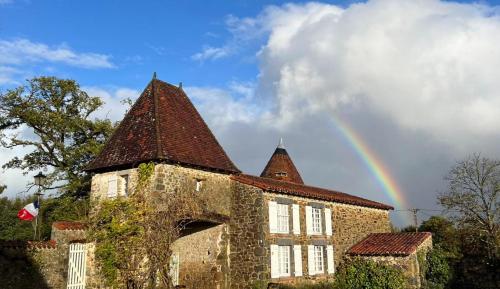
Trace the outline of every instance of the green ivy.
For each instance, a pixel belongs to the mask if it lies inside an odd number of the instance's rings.
[[[422,286],[427,289],[444,289],[452,278],[452,271],[448,263],[449,256],[450,255],[438,246],[426,253],[419,253],[418,256],[420,266],[420,270],[424,281]]]
[[[349,262],[348,262],[342,266],[337,274],[335,284],[333,288],[344,289],[401,289],[406,288],[406,280],[401,270],[393,266],[374,262],[374,261],[362,259],[355,259]]]
[[[107,286],[116,287],[120,287],[124,280],[120,280],[120,269],[131,271],[138,269],[138,263],[132,264],[133,260],[132,256],[136,255],[141,249],[145,233],[143,224],[148,210],[143,197],[150,179],[154,173],[155,167],[153,163],[139,165],[138,170],[138,182],[134,193],[129,197],[123,197],[119,196],[114,199],[104,199],[94,206],[95,210],[91,216],[90,220],[89,239],[94,240],[96,245],[95,256],[100,268],[100,272],[104,278]]]

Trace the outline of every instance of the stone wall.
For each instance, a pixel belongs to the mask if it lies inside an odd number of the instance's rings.
[[[0,287],[9,289],[12,288],[49,288],[58,289],[66,288],[67,282],[68,269],[69,247],[72,242],[76,240],[82,241],[85,237],[85,230],[80,230],[58,229],[55,222],[52,227],[51,240],[38,242],[32,241],[25,242],[17,241],[8,241],[0,242]],[[87,258],[87,268],[94,267]]]
[[[228,240],[227,225],[222,224],[185,236],[175,241],[172,247],[172,253],[178,256],[179,264],[179,285],[192,289],[203,288],[229,288],[228,252],[229,248]]]
[[[389,211],[343,204],[334,204],[331,206],[332,212],[333,236],[335,252],[335,260],[341,262],[345,253],[350,247],[359,242],[370,234],[373,233],[378,233],[391,232],[391,228],[389,215]]]
[[[184,167],[179,165],[163,164],[156,164],[150,188],[152,201],[161,206],[161,199],[169,197],[169,193],[195,192],[201,202],[207,206],[206,210],[212,213],[229,216],[231,199],[231,182],[229,175]],[[137,169],[129,169],[125,170],[104,173],[94,175],[92,179],[91,196],[93,200],[107,199],[108,182],[111,176],[117,176],[118,195],[125,196],[127,190],[130,194],[134,189],[137,183]],[[201,188],[196,193],[196,181],[201,181]],[[128,180],[124,180],[126,175]]]
[[[286,242],[290,244],[302,246],[302,266],[303,276],[299,277],[289,277],[272,279],[271,282],[288,283],[295,283],[305,281],[310,281],[323,280],[334,277],[326,273],[327,260],[325,254],[325,274],[318,274],[310,276],[308,266],[307,245],[316,244],[321,244],[322,246],[333,245],[334,251],[334,265],[336,269],[342,261],[345,251],[371,233],[386,232],[390,232],[390,224],[388,211],[344,204],[328,202],[305,198],[266,192],[264,195],[264,220],[262,224],[264,235],[264,240],[266,251],[266,257],[264,266],[270,276],[270,245],[282,242]],[[290,234],[271,234],[269,228],[269,214],[268,201],[275,201],[279,202],[288,201],[291,203],[299,205],[300,229],[300,235],[294,235],[290,226]],[[332,236],[327,236],[323,230],[323,235],[307,235],[305,207],[311,203],[331,209],[332,215]],[[290,210],[290,220],[292,217],[291,208]]]
[[[421,288],[422,282],[421,270],[421,266],[419,256],[420,255],[425,259],[427,252],[432,249],[432,238],[430,237],[417,247],[416,251],[409,255],[405,256],[361,256],[360,258],[364,259],[368,259],[376,262],[381,263],[387,264],[393,266],[402,270],[407,280],[408,287],[406,288],[413,289]]]
[[[269,258],[264,241],[264,233],[263,226],[265,214],[263,203],[263,194],[261,190],[251,186],[233,182],[230,227],[230,261],[231,289],[237,289],[250,288],[252,284],[256,283],[260,280],[268,280],[270,277]]]

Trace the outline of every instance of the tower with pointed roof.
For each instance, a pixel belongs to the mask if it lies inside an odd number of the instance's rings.
[[[156,72],[152,79],[138,99],[120,123],[100,154],[88,165],[87,170],[100,172],[118,169],[131,168],[135,167],[141,163],[151,161],[158,162],[175,163],[215,171],[230,173],[240,172],[227,155],[182,88],[167,83],[156,78]]]
[[[279,143],[271,157],[260,175],[262,177],[275,179],[280,180],[288,181],[300,184],[304,184],[301,176],[284,146],[283,139],[281,137]]]

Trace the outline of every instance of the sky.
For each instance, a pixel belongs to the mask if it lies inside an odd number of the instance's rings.
[[[500,3],[496,1],[383,0],[314,2],[268,1],[58,1],[0,0],[0,92],[16,87],[35,76],[48,75],[77,80],[90,95],[102,97],[106,105],[93,116],[121,120],[126,109],[121,100],[138,96],[156,72],[159,79],[175,84],[182,82],[186,91],[235,164],[246,173],[259,175],[282,136],[287,149],[307,184],[338,190],[396,206],[390,217],[398,227],[411,224],[410,208],[428,209],[419,214],[420,221],[440,211],[436,195],[447,191],[445,176],[455,162],[477,152],[487,157],[500,158],[500,39]],[[26,175],[14,170],[0,170],[0,182],[8,186],[6,195],[12,197],[22,194],[35,171]],[[0,150],[0,165],[30,149]]]

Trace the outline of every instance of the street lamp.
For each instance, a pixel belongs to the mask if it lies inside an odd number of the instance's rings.
[[[40,188],[40,187],[44,185],[45,181],[45,179],[48,177],[41,172],[38,173],[38,174],[34,176],[35,184],[36,185]]]
[[[35,194],[37,197],[37,205],[39,211],[40,204],[40,196],[44,194],[41,193],[41,190],[44,184],[47,177],[41,172],[38,173],[38,174],[34,176],[34,181],[36,186],[37,185],[38,186],[38,190]],[[35,220],[34,237],[35,241],[36,240],[36,236],[38,225],[38,213]]]

